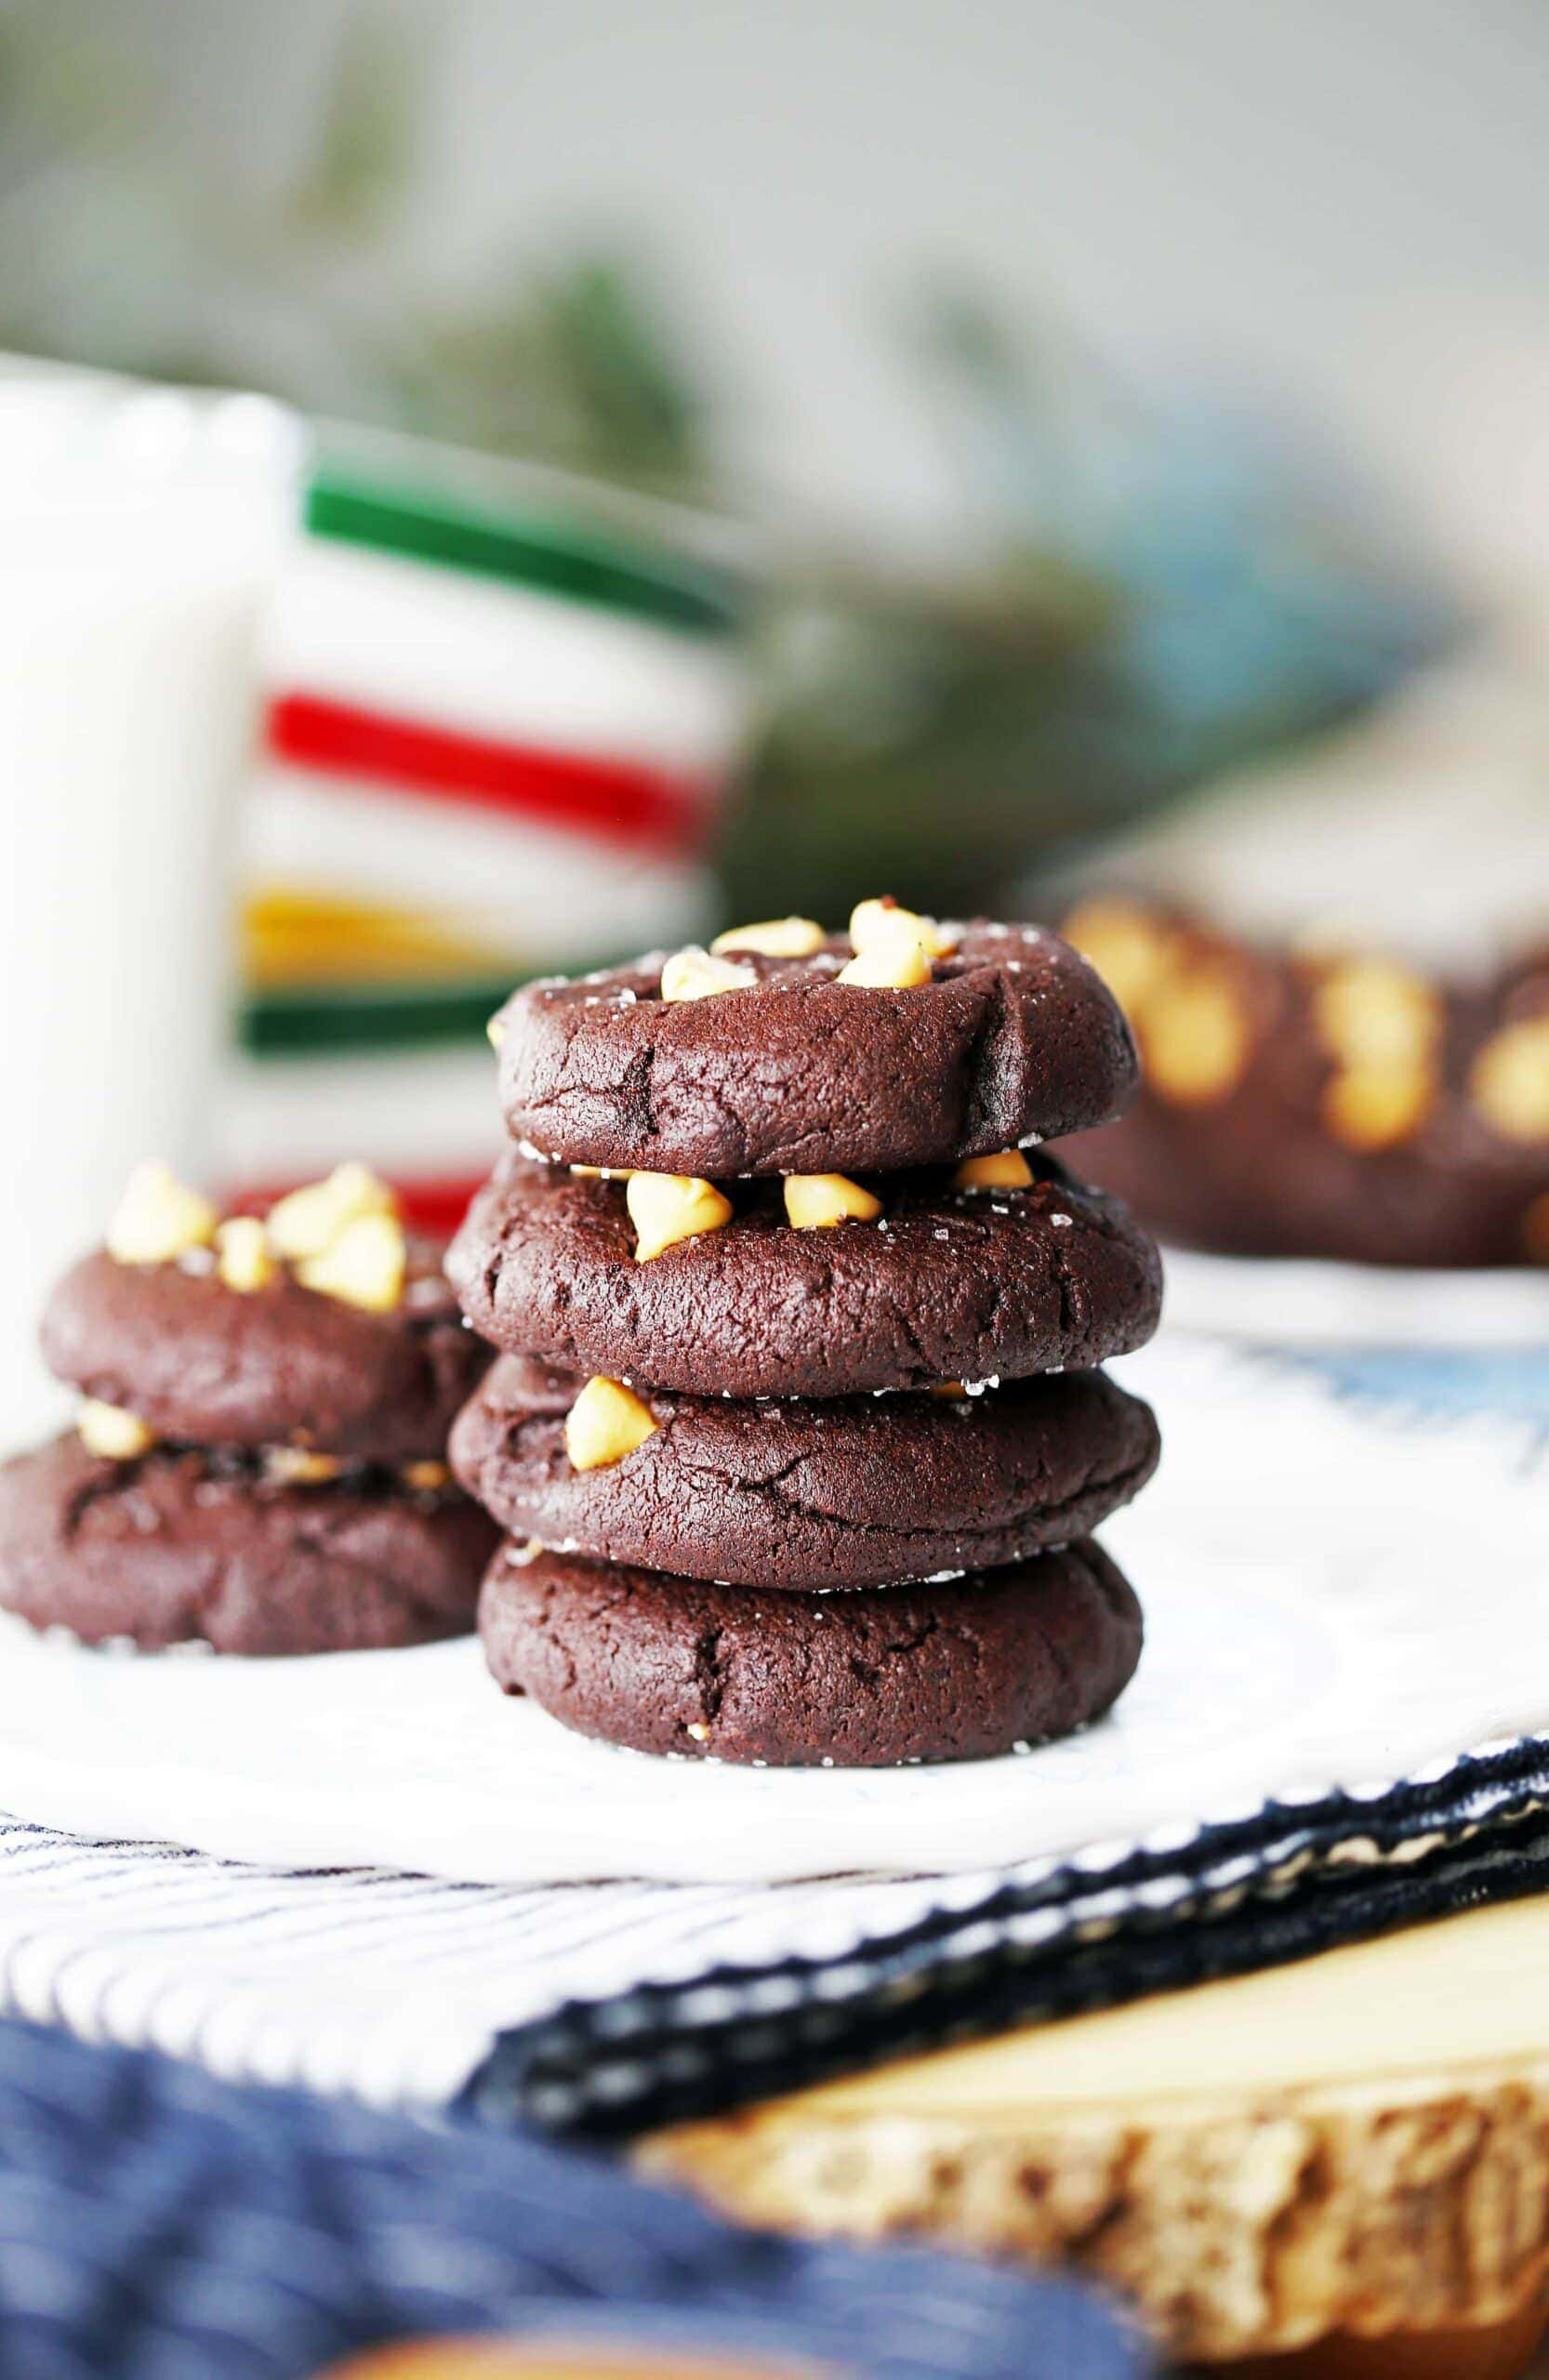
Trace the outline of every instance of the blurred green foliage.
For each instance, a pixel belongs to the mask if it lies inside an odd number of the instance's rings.
[[[778,540],[753,640],[764,730],[722,856],[729,910],[841,914],[857,884],[937,908],[1011,903],[1039,864],[1250,753],[1369,699],[1436,644],[1450,624],[1343,488],[1309,497],[1317,476],[1207,406],[1143,398],[1062,324],[1013,325],[965,281],[920,281],[893,325],[895,351],[915,392],[932,397],[963,490],[963,554],[929,579]],[[322,100],[280,180],[225,172],[218,142],[179,122],[155,42],[101,0],[0,0],[0,346],[178,379],[260,387],[308,410],[551,464],[759,519],[758,499],[722,483],[712,461],[717,400],[662,295],[623,248],[498,267],[469,288],[406,286],[383,259],[414,186],[424,70],[397,19],[360,8],[341,16]]]

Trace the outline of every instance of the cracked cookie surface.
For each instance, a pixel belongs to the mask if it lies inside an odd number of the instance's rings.
[[[456,1476],[510,1532],[592,1558],[783,1592],[873,1586],[1000,1565],[1084,1536],[1142,1488],[1158,1461],[1158,1437],[1150,1408],[1096,1371],[1041,1377],[960,1399],[908,1395],[751,1404],[656,1392],[646,1398],[656,1428],[617,1463],[576,1473],[565,1451],[564,1419],[581,1382],[530,1359],[501,1357],[454,1427],[449,1452]]]
[[[1086,1190],[1036,1152],[1031,1185],[986,1193],[955,1189],[946,1170],[875,1179],[882,1217],[817,1231],[791,1228],[775,1182],[733,1185],[733,1222],[639,1263],[622,1183],[581,1178],[510,1152],[475,1200],[448,1256],[448,1270],[475,1329],[496,1344],[568,1367],[706,1395],[825,1397],[1092,1367],[1144,1343],[1155,1330],[1161,1301],[1160,1263],[1153,1246],[1118,1202]]]
[[[501,1104],[511,1136],[552,1160],[727,1178],[744,1174],[894,1170],[941,1163],[1087,1129],[1118,1115],[1133,1090],[1137,1063],[1128,1026],[1099,976],[1067,945],[1042,929],[974,921],[949,928],[954,946],[933,963],[930,982],[901,990],[837,982],[854,946],[841,935],[799,960],[737,953],[752,982],[707,998],[662,999],[663,953],[584,979],[544,978],[515,992],[496,1019]]]
[[[198,1639],[225,1654],[271,1656],[402,1646],[466,1633],[472,1624],[481,1575],[499,1538],[489,1517],[457,1491],[423,1493],[349,1476],[314,1487],[264,1481],[228,1459],[188,1448],[160,1448],[130,1463],[93,1457],[73,1433],[0,1464],[0,1605],[39,1627],[62,1626],[88,1643],[123,1637],[148,1650]]]
[[[491,1673],[506,1691],[526,1693],[565,1726],[640,1751],[769,1765],[855,1766],[986,1757],[1068,1733],[1107,1710],[1135,1670],[1142,1644],[1142,1614],[1126,1580],[1097,1545],[1081,1542],[1015,1566],[948,1583],[804,1596],[731,1587],[507,1546],[494,1560],[480,1600],[480,1630]]]

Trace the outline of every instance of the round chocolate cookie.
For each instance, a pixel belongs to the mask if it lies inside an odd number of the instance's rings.
[[[1158,1461],[1158,1437],[1151,1409],[1095,1371],[1034,1379],[974,1396],[864,1396],[824,1403],[704,1399],[662,1393],[648,1400],[655,1430],[618,1462],[576,1472],[566,1454],[564,1419],[581,1383],[521,1357],[501,1357],[454,1428],[449,1456],[458,1479],[509,1530],[562,1550],[717,1580],[788,1591],[874,1585],[1007,1563],[1086,1534],[1143,1487]]]
[[[1549,1263],[1549,951],[1529,956],[1486,983],[1450,983],[1381,953],[1308,953],[1253,945],[1155,904],[1116,899],[1089,902],[1066,924],[1105,971],[1131,1015],[1145,1064],[1142,1092],[1126,1118],[1075,1143],[1067,1153],[1080,1170],[1129,1201],[1146,1223],[1177,1243],[1234,1255],[1328,1258],[1371,1264],[1448,1268]]]
[[[973,921],[956,929],[952,952],[934,961],[931,982],[905,990],[837,983],[853,945],[838,937],[799,960],[735,953],[753,981],[711,997],[663,1001],[660,991],[665,953],[583,979],[546,978],[519,989],[496,1020],[502,1106],[512,1136],[550,1159],[728,1179],[742,1174],[894,1170],[940,1163],[1095,1126],[1121,1109],[1135,1082],[1135,1053],[1121,1014],[1097,975],[1066,945],[1039,928]]]
[[[826,1397],[1089,1367],[1145,1343],[1158,1321],[1162,1281],[1156,1250],[1118,1203],[1076,1185],[1054,1162],[1034,1155],[1032,1186],[985,1193],[953,1189],[949,1172],[923,1172],[875,1181],[882,1218],[807,1231],[789,1226],[777,1183],[743,1183],[735,1192],[735,1220],[638,1263],[623,1183],[576,1177],[511,1152],[477,1197],[448,1257],[448,1269],[474,1327],[495,1343],[569,1367],[706,1395]]]
[[[479,1626],[492,1674],[507,1691],[526,1693],[570,1728],[640,1751],[783,1765],[866,1766],[986,1757],[1068,1733],[1107,1710],[1134,1673],[1142,1645],[1142,1613],[1128,1582],[1097,1545],[1083,1541],[1013,1566],[948,1582],[831,1593],[778,1593],[714,1584],[507,1546],[494,1560],[481,1596]]]
[[[148,1650],[198,1639],[229,1655],[290,1655],[410,1646],[464,1633],[473,1625],[479,1580],[499,1535],[485,1514],[457,1492],[417,1493],[372,1474],[303,1487],[266,1482],[255,1469],[193,1450],[161,1449],[130,1463],[95,1458],[73,1433],[0,1464],[0,1605],[39,1627],[61,1625],[86,1642],[126,1637]]]
[[[282,1269],[270,1286],[247,1293],[225,1287],[205,1254],[153,1264],[121,1263],[100,1250],[81,1260],[58,1285],[46,1309],[41,1342],[49,1368],[90,1397],[134,1413],[162,1437],[207,1445],[252,1447],[291,1443],[387,1463],[442,1458],[451,1421],[487,1365],[488,1353],[461,1321],[442,1271],[442,1243],[411,1239],[404,1298],[391,1313],[370,1311],[305,1287]]]

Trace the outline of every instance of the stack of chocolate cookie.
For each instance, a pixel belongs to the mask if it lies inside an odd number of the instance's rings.
[[[447,1428],[488,1362],[488,1352],[462,1325],[442,1271],[443,1245],[405,1234],[388,1186],[351,1163],[258,1214],[221,1219],[212,1203],[154,1165],[137,1170],[99,1250],[83,1259],[57,1287],[44,1319],[44,1353],[53,1371],[83,1393],[77,1429],[0,1466],[0,1604],[41,1627],[61,1626],[85,1641],[124,1640],[147,1649],[199,1640],[227,1654],[291,1654],[406,1646],[467,1631],[496,1534],[484,1514],[455,1487],[444,1461]]]
[[[510,1535],[484,1582],[480,1624],[493,1674],[576,1729],[642,1750],[774,1764],[867,1765],[984,1756],[1068,1732],[1107,1708],[1134,1671],[1142,1625],[1133,1593],[1087,1533],[1145,1485],[1158,1454],[1152,1414],[1096,1368],[1152,1334],[1161,1289],[1157,1252],[1118,1204],[1077,1183],[1035,1144],[1109,1118],[1133,1089],[1134,1050],[1118,1008],[1086,962],[1046,932],[982,922],[946,927],[884,902],[862,903],[843,937],[789,918],[605,974],[526,985],[492,1022],[511,1149],[475,1202],[447,1260],[467,1316],[503,1352],[453,1430],[454,1472]]]

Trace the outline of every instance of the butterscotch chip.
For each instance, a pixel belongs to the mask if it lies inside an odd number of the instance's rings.
[[[1120,899],[1095,899],[1079,905],[1064,921],[1059,932],[1095,968],[1128,1015],[1132,1019],[1175,965],[1176,938],[1152,915],[1137,904]]]
[[[1237,979],[1224,971],[1202,968],[1163,985],[1146,1003],[1138,1025],[1146,1079],[1159,1096],[1180,1105],[1208,1105],[1228,1097],[1246,1069],[1251,1043],[1251,1024]]]
[[[752,986],[758,980],[750,969],[696,947],[689,947],[671,955],[663,967],[660,979],[660,998],[665,1002],[672,1003],[695,1000]]]
[[[1019,1149],[1008,1149],[993,1155],[964,1160],[957,1169],[953,1177],[953,1187],[965,1190],[986,1190],[997,1188],[1025,1188],[1031,1184],[1033,1176],[1026,1157]]]
[[[1387,959],[1354,958],[1334,965],[1318,982],[1313,995],[1313,1014],[1319,1038],[1329,1053],[1346,1065],[1402,1067],[1428,1060],[1440,1036],[1443,1006],[1436,991],[1413,971]]]
[[[770,957],[797,959],[810,956],[820,948],[826,938],[823,927],[812,919],[791,916],[727,930],[715,937],[710,946],[713,954],[745,951]]]
[[[264,1468],[267,1476],[279,1484],[290,1486],[331,1484],[340,1476],[344,1466],[339,1457],[303,1448],[279,1447],[265,1450]]]
[[[88,1398],[82,1401],[77,1417],[77,1428],[82,1443],[90,1453],[115,1462],[134,1461],[147,1454],[155,1444],[154,1433],[137,1416],[101,1401]]]
[[[297,1277],[303,1286],[370,1312],[383,1313],[394,1309],[402,1300],[406,1266],[406,1248],[403,1228],[393,1214],[369,1213],[356,1216],[319,1254],[296,1266]]]
[[[599,1375],[587,1382],[569,1410],[564,1426],[565,1448],[573,1470],[580,1472],[607,1467],[617,1463],[653,1435],[657,1425],[649,1407],[622,1382]]]
[[[1435,1103],[1435,1078],[1422,1063],[1355,1063],[1334,1075],[1325,1088],[1321,1104],[1322,1119],[1331,1135],[1350,1148],[1370,1153],[1392,1147],[1413,1136],[1424,1123]]]
[[[441,1461],[424,1460],[404,1465],[400,1472],[401,1482],[413,1493],[438,1493],[450,1485],[451,1474],[448,1466]]]
[[[886,932],[878,932],[840,972],[836,980],[841,984],[875,988],[916,988],[931,982],[933,970],[929,943],[921,922],[917,919],[889,927]]]
[[[733,1218],[734,1209],[724,1195],[709,1181],[698,1177],[639,1170],[629,1174],[625,1201],[637,1232],[636,1263],[649,1262],[675,1244],[723,1228]]]
[[[178,1180],[164,1165],[144,1162],[133,1170],[108,1230],[105,1242],[109,1255],[120,1264],[166,1263],[195,1249],[208,1246],[215,1233],[218,1213],[211,1201]]]
[[[1505,1026],[1485,1044],[1476,1056],[1470,1076],[1470,1091],[1476,1109],[1501,1137],[1518,1143],[1549,1142],[1549,1018],[1546,1014]]]
[[[931,959],[946,957],[957,946],[957,938],[937,920],[902,906],[888,896],[862,901],[853,910],[849,925],[850,937],[856,953],[903,934],[916,937]]]
[[[266,1226],[258,1218],[235,1217],[219,1225],[216,1233],[218,1275],[226,1287],[244,1294],[255,1293],[269,1286],[277,1277],[278,1267],[269,1243]]]
[[[882,1200],[840,1172],[813,1175],[789,1175],[782,1187],[787,1216],[793,1228],[803,1230],[835,1227],[847,1220],[874,1221],[882,1213]]]
[[[351,1224],[366,1217],[396,1215],[396,1200],[391,1188],[364,1165],[351,1161],[340,1165],[324,1180],[299,1187],[276,1202],[265,1218],[269,1241],[279,1255],[294,1263],[322,1255]]]

